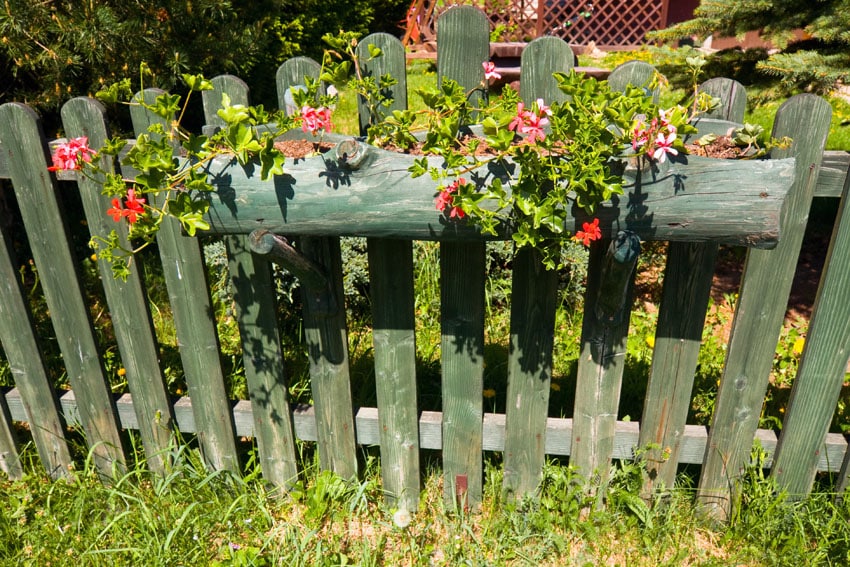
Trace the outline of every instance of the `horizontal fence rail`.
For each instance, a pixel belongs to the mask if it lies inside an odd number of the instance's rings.
[[[201,245],[167,222],[157,241],[189,395],[175,400],[166,391],[144,285],[135,269],[127,282],[114,280],[105,261],[97,263],[130,393],[114,396],[105,378],[100,347],[92,329],[59,202],[56,178],[47,171],[50,149],[33,111],[15,102],[0,106],[0,176],[14,188],[72,390],[57,392],[49,381],[6,226],[0,232],[0,338],[15,384],[0,396],[0,464],[8,475],[21,475],[11,421],[27,422],[40,459],[52,477],[64,476],[71,464],[65,428],[80,426],[104,476],[125,467],[123,429],[138,429],[151,470],[161,473],[179,431],[196,435],[206,464],[217,470],[239,471],[237,436],[255,437],[263,475],[282,487],[298,478],[296,440],[315,441],[321,466],[349,478],[358,474],[357,444],[380,446],[382,474],[389,504],[413,511],[418,507],[422,449],[441,450],[446,504],[478,508],[482,498],[483,451],[503,452],[505,494],[518,498],[536,493],[547,455],[564,456],[601,496],[612,460],[645,456],[647,496],[673,485],[679,464],[701,464],[699,499],[720,516],[727,515],[741,471],[752,463],[753,443],[759,442],[780,486],[797,495],[810,491],[817,471],[836,473],[839,490],[845,489],[850,466],[846,438],[827,431],[844,381],[850,343],[850,214],[845,214],[849,154],[823,151],[831,114],[825,100],[803,94],[788,101],[778,110],[773,135],[794,137],[792,146],[759,163],[716,162],[693,157],[655,182],[628,186],[626,195],[646,197],[643,221],[625,206],[603,205],[604,240],[591,246],[573,418],[549,417],[558,275],[544,270],[537,254],[523,251],[513,257],[506,414],[486,413],[483,405],[486,271],[484,240],[472,231],[439,224],[433,207],[434,188],[406,178],[406,167],[385,152],[368,147],[363,177],[351,170],[348,184],[300,181],[283,209],[278,196],[289,192],[280,178],[265,186],[226,162],[211,165],[216,187],[209,223],[226,246],[249,399],[228,400]],[[812,197],[842,198],[812,321],[781,433],[757,428]],[[719,243],[747,245],[746,266],[711,427],[691,425],[687,419],[717,253]],[[649,382],[640,421],[617,421],[639,238],[670,241]],[[376,407],[353,407],[340,235],[367,236]],[[440,241],[441,411],[421,411],[417,380],[413,239]],[[293,268],[301,283],[313,406],[293,405],[288,394],[283,342],[276,319],[272,261],[296,254],[308,268]],[[468,90],[480,84],[489,50],[489,21],[481,11],[467,6],[449,9],[440,17],[438,76],[457,79]],[[574,57],[562,39],[540,38],[523,50],[521,98],[560,100],[550,75],[573,68]],[[108,138],[104,108],[89,98],[69,101],[61,113],[68,136],[88,136],[94,145]],[[742,122],[746,98],[742,86],[723,78],[700,87],[724,102],[699,128]],[[109,204],[95,181],[60,173],[59,179],[77,181],[92,237],[112,228],[104,213]],[[226,93],[234,105],[250,103],[248,87],[236,77],[220,76],[203,96],[208,128],[222,125],[214,111]],[[368,73],[404,72],[404,52],[396,38],[378,33],[360,42],[380,46],[385,55],[363,65]],[[319,73],[318,63],[300,57],[283,63],[276,76],[282,106],[288,89]],[[611,72],[611,86],[646,85],[656,70],[634,61]],[[319,177],[334,160],[333,149],[325,158],[287,165],[290,175]],[[160,119],[135,106],[131,116],[137,136]],[[402,81],[394,98],[404,109],[407,89]],[[296,236],[293,249],[275,234]],[[137,96],[151,101],[160,91],[146,90]],[[631,235],[617,232],[616,223],[635,229]],[[358,217],[357,210],[386,212]],[[665,186],[676,175],[684,185]]]

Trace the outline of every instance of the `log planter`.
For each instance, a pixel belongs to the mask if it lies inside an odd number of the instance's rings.
[[[212,232],[220,234],[247,234],[257,230],[296,236],[342,235],[433,240],[510,239],[511,227],[503,226],[497,237],[484,237],[469,222],[449,220],[434,207],[437,185],[428,175],[412,179],[408,171],[415,156],[385,151],[353,138],[337,138],[337,145],[323,154],[286,161],[285,174],[262,182],[258,167],[242,166],[227,157],[216,158],[208,168],[209,181],[216,187],[208,217]],[[638,171],[633,164],[624,164],[624,193],[605,203],[597,211],[604,238],[626,229],[642,239],[697,242],[709,240],[758,248],[773,248],[780,235],[780,219],[785,196],[794,179],[794,160],[722,160],[686,155]],[[504,169],[494,162],[466,175],[468,182],[481,183],[491,176],[507,178]],[[565,228],[572,235],[589,217],[574,207]]]

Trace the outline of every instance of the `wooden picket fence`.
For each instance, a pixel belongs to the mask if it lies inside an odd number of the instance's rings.
[[[749,195],[734,162],[718,162],[716,175],[707,169],[705,202],[687,201],[697,179],[670,172],[676,191],[654,199],[650,185],[631,187],[619,206],[603,207],[599,214],[626,223],[633,235],[606,230],[605,240],[592,246],[573,418],[548,418],[558,275],[544,270],[534,253],[514,256],[506,415],[483,412],[485,241],[470,232],[428,232],[436,215],[429,195],[420,208],[432,217],[424,230],[403,214],[375,214],[361,224],[353,210],[358,182],[393,175],[376,167],[350,173],[351,185],[323,186],[311,201],[300,185],[281,203],[287,187],[279,179],[265,191],[253,189],[235,201],[221,193],[210,214],[211,232],[224,235],[235,294],[250,399],[228,400],[200,243],[166,222],[157,238],[189,394],[176,400],[168,397],[144,287],[137,269],[126,282],[113,279],[108,264],[98,262],[130,393],[115,397],[110,392],[57,193],[57,179],[47,171],[50,150],[35,113],[18,102],[0,105],[0,177],[11,181],[72,389],[57,392],[47,375],[6,226],[0,233],[0,340],[16,385],[0,396],[0,465],[10,477],[22,474],[12,421],[26,422],[41,461],[51,477],[64,476],[71,462],[66,433],[69,426],[80,426],[98,468],[107,476],[122,471],[126,461],[124,429],[138,430],[148,467],[155,472],[166,470],[177,433],[195,434],[209,468],[239,471],[237,436],[255,437],[264,478],[283,487],[298,477],[296,439],[316,442],[321,466],[348,478],[358,475],[358,444],[380,445],[383,486],[392,505],[415,511],[419,503],[422,449],[442,450],[445,501],[477,507],[482,497],[483,451],[503,451],[505,492],[517,498],[535,494],[547,455],[565,456],[590,489],[603,487],[612,459],[632,459],[637,448],[646,448],[647,492],[672,486],[680,463],[702,465],[698,496],[710,509],[725,512],[757,439],[780,486],[795,495],[809,492],[818,471],[838,472],[838,490],[846,488],[850,458],[845,437],[827,432],[844,382],[850,347],[850,214],[846,214],[848,156],[823,152],[831,111],[824,99],[805,94],[789,100],[778,112],[773,135],[794,137],[793,146],[765,161],[764,190]],[[802,358],[780,435],[757,428],[812,196],[842,199]],[[670,241],[650,377],[641,421],[617,422],[635,257],[621,258],[635,238]],[[718,245],[731,243],[749,247],[711,428],[686,424]],[[295,237],[299,253],[323,268],[316,278],[303,278],[303,327],[309,353],[313,406],[290,406],[268,253],[278,246],[273,232]],[[339,235],[367,236],[372,308],[377,407],[352,407]],[[421,411],[417,398],[412,239],[440,240],[442,333],[442,412]],[[488,18],[475,8],[457,7],[443,14],[438,29],[438,76],[454,78],[469,90],[480,83],[488,53]],[[524,99],[562,100],[550,73],[569,70],[574,58],[563,40],[549,37],[533,41],[523,53],[521,94]],[[87,136],[95,148],[107,139],[103,106],[90,98],[76,98],[63,106],[62,117],[68,137]],[[367,73],[398,76],[395,107],[406,106],[404,49],[396,38],[379,33],[360,41],[381,46],[384,56],[363,64]],[[735,81],[714,79],[701,87],[724,100],[723,109],[699,126],[723,128],[742,120],[746,94]],[[110,205],[95,179],[76,178],[91,235],[104,237],[116,224],[103,213]],[[233,103],[248,103],[248,88],[235,77],[220,76],[203,99],[209,128],[220,125],[215,111],[225,91]],[[312,59],[295,58],[277,69],[278,98],[320,68]],[[410,207],[403,178],[395,177],[389,190],[369,193],[381,212]],[[655,70],[636,61],[612,71],[611,85],[645,84]],[[158,119],[137,106],[131,112],[137,135]],[[138,93],[149,100],[159,91]]]

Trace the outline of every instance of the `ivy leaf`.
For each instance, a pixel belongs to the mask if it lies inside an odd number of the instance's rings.
[[[282,175],[284,171],[285,156],[278,150],[274,148],[274,139],[268,136],[264,147],[259,153],[259,157],[261,164],[261,179],[264,180],[268,179],[270,175]]]
[[[201,75],[183,74],[182,77],[185,83],[191,91],[196,91],[213,90],[213,86],[212,82],[206,79]]]
[[[369,53],[370,58],[374,59],[383,55],[383,51],[379,47],[372,44],[368,44],[367,46]]]
[[[180,109],[180,103],[181,99],[180,95],[174,94],[164,93],[156,97],[155,102],[150,108],[150,110],[160,117],[170,120],[177,114]]]

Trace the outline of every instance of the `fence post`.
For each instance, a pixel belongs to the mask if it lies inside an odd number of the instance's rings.
[[[199,240],[184,236],[176,219],[166,218],[156,236],[180,347],[180,351],[202,453],[206,463],[215,470],[239,471],[232,411],[226,393],[220,358],[220,351],[202,253]],[[160,122],[168,132],[172,124],[139,105],[131,105],[131,116],[136,136],[146,134],[149,125]],[[151,104],[163,92],[155,89],[147,89],[135,97]]]
[[[139,269],[133,269],[125,281],[114,278],[110,263],[98,257],[97,264],[109,307],[112,323],[133,402],[133,406],[145,451],[147,465],[154,472],[164,474],[167,452],[174,441],[174,419],[160,368],[158,346]],[[126,224],[117,224],[106,214],[111,198],[102,194],[104,179],[95,180],[80,174],[77,181],[90,232],[93,238],[105,241],[113,229],[117,232],[122,246],[126,249],[133,248],[128,240]],[[61,111],[64,126],[70,137],[87,136],[91,147],[102,147],[109,138],[104,118],[105,110],[99,102],[85,97],[79,97],[66,102]],[[115,171],[110,156],[101,156],[100,167],[109,172]]]
[[[78,402],[79,416],[97,468],[104,477],[108,478],[124,469],[124,455],[115,405],[103,368],[76,263],[71,252],[65,215],[57,199],[55,182],[47,169],[49,150],[37,116],[30,108],[18,103],[8,103],[0,106],[0,140],[7,155],[12,181],[28,236],[68,375]]]
[[[671,242],[669,246],[651,366],[641,424],[638,446],[644,453],[646,468],[643,496],[649,499],[655,490],[673,487],[678,467],[682,439],[684,434],[710,294],[718,248],[717,243],[707,242],[701,243]],[[708,117],[743,122],[747,94],[742,85],[730,79],[710,79],[699,89],[721,99],[722,105]]]
[[[508,390],[507,394],[503,489],[509,497],[519,499],[535,494],[539,486],[545,460],[546,429],[550,395],[555,317],[558,293],[558,270],[545,270],[539,253],[524,248],[516,253],[513,264],[511,301],[510,346],[508,366]],[[565,101],[566,96],[557,86],[553,72],[568,72],[573,67],[574,57],[571,48],[560,38],[546,37],[531,41],[523,52],[521,59],[520,92],[522,100],[529,105],[540,97],[548,104]]]
[[[440,267],[441,279],[441,357],[443,377],[443,417],[444,499],[449,507],[467,506],[475,511],[480,504],[482,493],[483,381],[485,254],[485,243],[442,242],[441,247]],[[457,81],[467,93],[473,91],[470,101],[474,104],[483,98],[480,89],[484,79],[483,63],[489,59],[489,21],[483,12],[471,6],[456,6],[444,11],[437,23],[438,81],[448,78]]]
[[[262,473],[266,480],[278,486],[289,486],[297,477],[296,449],[280,338],[276,318],[275,288],[269,260],[252,253],[248,235],[228,235],[223,238],[229,260],[229,273],[235,291],[234,300],[241,342],[247,387],[252,406],[252,416]],[[232,104],[249,105],[249,93],[247,85],[237,77],[225,75],[212,78],[214,89],[202,92],[206,124],[212,126],[225,126],[224,122],[217,114],[224,94],[228,95]]]
[[[734,492],[742,471],[749,463],[755,435],[789,295],[830,122],[831,108],[824,99],[806,94],[793,97],[784,103],[777,112],[772,137],[793,136],[793,144],[789,150],[773,150],[772,158],[796,157],[795,180],[783,210],[782,236],[775,250],[748,249],[724,370],[718,393],[698,490],[698,498],[708,513],[723,519],[730,513]]]

